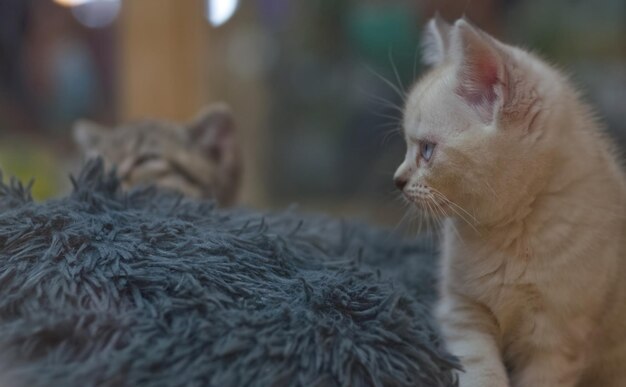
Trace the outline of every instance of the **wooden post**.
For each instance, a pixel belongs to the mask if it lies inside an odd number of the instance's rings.
[[[267,104],[267,90],[263,79],[241,80],[231,72],[226,57],[231,38],[238,31],[258,22],[252,4],[246,1],[241,3],[236,17],[226,25],[217,29],[212,28],[205,17],[205,0],[124,0],[118,28],[119,66],[118,122],[124,122],[148,117],[184,122],[190,119],[206,104],[217,101],[224,101],[232,105],[243,150],[244,170],[241,198],[243,204],[265,208],[267,201],[264,177],[266,161],[264,155],[266,150],[268,132],[266,126]]]
[[[146,117],[183,121],[192,118],[209,98],[207,80],[208,67],[207,54],[209,47],[209,33],[204,11],[204,2],[200,0],[126,0],[123,5],[119,28],[120,61],[119,72],[119,110],[121,122]]]

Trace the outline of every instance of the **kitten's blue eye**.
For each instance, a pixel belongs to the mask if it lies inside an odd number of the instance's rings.
[[[435,147],[435,144],[430,142],[425,141],[421,141],[420,144],[420,154],[422,158],[426,161],[429,161],[432,156],[433,151]]]

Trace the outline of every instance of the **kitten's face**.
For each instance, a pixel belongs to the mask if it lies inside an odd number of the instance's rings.
[[[183,127],[164,122],[154,121],[143,121],[133,124],[125,125],[101,134],[98,144],[87,152],[89,157],[103,157],[107,170],[115,165],[117,174],[124,188],[129,188],[134,186],[155,184],[182,192],[193,197],[203,197],[204,188],[215,184],[215,162],[207,157],[196,155]],[[195,177],[186,171],[189,163],[193,163],[196,167],[204,172],[201,176]],[[185,157],[189,160],[179,160]]]
[[[75,138],[87,157],[102,157],[108,169],[115,166],[117,174],[124,188],[145,185],[155,185],[180,192],[188,196],[198,198],[216,198],[221,204],[230,204],[236,195],[239,182],[240,166],[239,154],[234,138],[231,118],[228,111],[221,107],[212,107],[191,124],[185,126],[159,121],[145,121],[124,125],[114,129],[102,128],[93,123],[81,122],[75,127]]]
[[[521,53],[501,44],[462,21],[456,23],[454,27],[442,24],[441,20],[433,20],[429,27],[429,34],[436,34],[434,43],[440,51],[429,57],[436,66],[419,81],[409,95],[403,123],[407,150],[405,158],[394,176],[396,183],[409,201],[437,216],[446,215],[477,219],[481,221],[495,220],[512,206],[518,205],[541,176],[532,169],[543,168],[548,161],[546,147],[539,143],[538,115],[541,100],[532,92],[532,76],[526,77],[517,70],[513,71],[514,57]]]

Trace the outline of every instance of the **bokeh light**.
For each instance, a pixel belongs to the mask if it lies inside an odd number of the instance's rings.
[[[68,7],[71,7],[83,4],[88,2],[92,0],[54,0],[54,2],[60,5]]]
[[[120,12],[121,4],[121,0],[74,0],[74,2],[78,4],[72,6],[72,13],[79,22],[84,25],[91,28],[101,28],[110,25],[116,18]]]
[[[208,21],[215,27],[217,27],[225,23],[232,17],[236,10],[238,6],[239,0],[206,0],[206,16]]]

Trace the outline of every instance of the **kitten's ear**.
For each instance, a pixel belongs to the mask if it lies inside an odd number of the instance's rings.
[[[422,60],[427,65],[435,65],[440,63],[447,57],[450,46],[450,32],[452,28],[451,25],[441,18],[438,12],[426,25],[424,29],[422,43]]]
[[[207,156],[218,162],[233,157],[236,150],[235,130],[234,121],[231,110],[226,104],[218,103],[207,107],[187,126],[192,144],[199,147]]]
[[[483,121],[490,122],[494,119],[497,112],[504,102],[505,94],[504,86],[506,75],[505,60],[505,54],[498,45],[495,39],[471,25],[465,19],[460,19],[455,24],[451,33],[451,55],[457,67],[457,84],[456,91],[470,106],[476,110]]]
[[[78,120],[73,127],[73,138],[76,144],[85,152],[94,151],[100,143],[108,130],[108,129],[94,122],[86,120]]]

